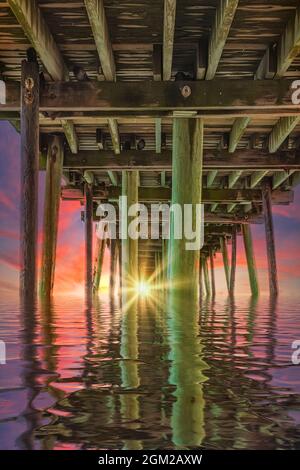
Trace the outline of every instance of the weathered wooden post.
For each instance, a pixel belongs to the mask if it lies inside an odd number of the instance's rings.
[[[24,300],[34,297],[36,292],[37,264],[37,233],[38,211],[38,182],[39,160],[39,67],[36,61],[31,62],[25,60],[22,62],[21,81],[21,199],[20,230],[20,288],[21,298]]]
[[[214,264],[214,254],[213,249],[211,249],[209,254],[210,258],[210,262],[211,280],[211,291],[212,297],[215,297],[216,293],[215,279]]]
[[[226,283],[228,291],[229,293],[230,287],[230,271],[229,266],[228,253],[226,237],[222,237],[224,236],[220,237],[220,242],[221,250],[223,258],[223,262],[224,266]]]
[[[167,288],[168,272],[168,241],[167,239],[163,239],[162,241],[163,245],[162,249],[163,249],[162,255],[163,271],[163,278],[164,290],[168,289]]]
[[[211,297],[211,289],[209,277],[208,266],[208,261],[206,255],[203,259],[204,280],[205,284],[206,294],[207,297]]]
[[[251,229],[249,224],[242,224],[242,230],[246,255],[249,278],[252,295],[257,296],[259,293],[259,288],[258,284],[256,266],[254,254],[253,249],[253,243],[252,238]]]
[[[272,212],[271,189],[270,184],[265,184],[262,191],[263,197],[263,208],[265,224],[266,242],[268,264],[269,282],[270,293],[273,297],[278,295],[278,282],[277,271],[276,252],[275,245],[274,228]]]
[[[172,205],[176,205],[180,206],[184,216],[184,205],[188,204],[192,205],[192,225],[194,230],[196,226],[196,205],[201,204],[202,182],[203,144],[203,136],[204,128],[202,119],[175,118],[173,121],[173,149],[172,176],[173,180],[172,187]],[[188,291],[194,295],[198,295],[199,270],[199,250],[187,250],[185,245],[191,241],[187,239],[183,229],[181,239],[175,238],[175,227],[174,212],[171,211],[170,238],[170,278],[171,288]]]
[[[61,188],[61,182],[63,166],[63,157],[64,153],[62,137],[55,136],[50,139],[48,147],[46,173],[44,211],[43,237],[42,258],[40,286],[40,293],[42,296],[49,297],[53,291],[56,257],[56,252],[59,212]]]
[[[93,285],[93,221],[93,190],[92,186],[89,182],[85,182],[85,260],[86,292],[89,297],[92,293]]]
[[[106,239],[104,238],[100,239],[100,237],[97,241],[97,255],[94,272],[93,285],[93,290],[95,294],[99,291],[102,272],[104,256],[105,252],[106,243]]]
[[[113,295],[115,291],[116,279],[117,268],[118,252],[118,245],[117,240],[112,239],[111,241],[110,248],[110,291],[111,295]]]
[[[199,260],[199,294],[200,300],[203,296],[203,257],[200,253]]]
[[[232,239],[232,249],[231,260],[230,281],[230,286],[229,290],[230,296],[234,295],[235,288],[236,268],[236,264],[237,244],[237,237],[236,228],[237,227],[233,226]]]
[[[138,171],[122,171],[122,197],[127,196],[127,208],[123,207],[121,211],[122,247],[122,287],[126,289],[130,288],[134,288],[135,284],[138,280],[138,240],[132,239],[128,234],[128,228],[135,216],[128,216],[128,210],[132,204],[138,204],[138,182],[139,180]]]

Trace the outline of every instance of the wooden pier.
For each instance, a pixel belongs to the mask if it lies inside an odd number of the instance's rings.
[[[11,122],[21,133],[21,280],[21,291],[26,296],[35,292],[37,283],[37,235],[38,171],[46,171],[43,255],[40,289],[42,296],[50,296],[53,290],[60,195],[65,200],[78,200],[84,204],[86,251],[86,287],[89,294],[99,288],[105,244],[100,239],[97,253],[93,253],[94,225],[98,203],[115,200],[125,194],[131,203],[204,204],[205,245],[200,251],[186,251],[184,241],[175,240],[171,222],[170,240],[116,240],[110,243],[111,257],[111,290],[115,289],[116,264],[120,259],[123,287],[141,278],[148,280],[158,268],[161,280],[191,293],[197,292],[203,274],[206,296],[215,296],[214,255],[222,252],[228,293],[233,296],[238,280],[236,276],[236,236],[243,236],[251,291],[255,297],[259,291],[255,261],[255,243],[251,229],[252,224],[265,223],[270,292],[275,297],[279,291],[276,263],[276,247],[272,215],[272,205],[293,203],[293,191],[300,181],[300,8],[298,0],[255,1],[237,0],[141,0],[125,1],[81,0],[74,2],[23,0],[0,1],[0,79],[6,83],[6,104],[0,104],[0,118]]]

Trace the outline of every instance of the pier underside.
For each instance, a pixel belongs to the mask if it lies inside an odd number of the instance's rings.
[[[204,204],[204,247],[190,254],[175,238],[171,228],[170,241],[166,242],[161,235],[156,240],[110,241],[112,285],[115,289],[116,266],[119,258],[123,273],[122,282],[131,283],[133,278],[148,280],[158,271],[162,285],[174,284],[189,276],[189,290],[194,291],[204,277],[206,295],[214,295],[216,289],[213,270],[215,253],[222,252],[228,292],[233,296],[235,288],[236,236],[243,236],[252,294],[257,295],[259,291],[255,263],[254,242],[251,231],[251,224],[265,224],[271,295],[278,294],[275,241],[272,216],[272,205],[287,205],[293,202],[293,191],[300,181],[300,9],[296,0],[270,2],[237,0],[215,1],[143,0],[128,2],[94,0],[73,2],[1,0],[0,74],[6,85],[6,102],[0,105],[0,117],[11,122],[21,133],[22,176],[24,201],[22,207],[22,287],[25,293],[34,292],[36,284],[36,259],[37,179],[38,171],[47,171],[41,294],[50,296],[54,285],[55,255],[60,194],[63,200],[80,201],[86,226],[86,281],[88,291],[98,290],[100,282],[104,245],[98,242],[98,253],[92,253],[94,231],[92,223],[98,221],[97,206],[105,202],[117,203],[119,196],[126,195],[132,203]]]

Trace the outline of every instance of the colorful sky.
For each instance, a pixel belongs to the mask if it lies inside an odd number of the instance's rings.
[[[20,140],[19,136],[12,126],[6,122],[0,122],[0,215],[1,219],[0,234],[0,287],[1,291],[17,292],[19,275],[18,271],[19,261],[19,230],[20,172],[20,160],[19,156]],[[80,216],[81,209],[79,203],[71,202],[62,202],[59,223],[56,276],[56,292],[63,293],[73,292],[83,293],[84,268],[84,229]],[[281,290],[285,293],[295,294],[299,292],[300,270],[300,252],[299,248],[300,226],[300,188],[295,191],[295,203],[289,206],[280,206],[274,207],[274,216],[278,263]],[[263,292],[267,290],[268,282],[265,249],[264,226],[253,226],[253,236],[260,284]],[[248,294],[249,290],[246,266],[241,237],[238,238],[237,294]],[[39,200],[39,253],[42,236],[42,224],[44,181],[44,174],[40,173]],[[216,274],[218,291],[225,294],[225,279],[219,254],[216,261]],[[105,267],[103,279],[103,287],[107,286],[108,276],[108,265],[109,261],[107,252],[105,262]]]

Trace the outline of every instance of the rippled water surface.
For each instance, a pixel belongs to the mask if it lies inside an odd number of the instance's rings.
[[[121,312],[117,296],[114,301],[104,295],[91,305],[86,305],[84,299],[67,296],[55,298],[52,304],[39,305],[37,311],[20,312],[15,300],[2,298],[0,309],[0,339],[7,343],[7,365],[0,365],[0,449],[160,449],[190,448],[229,449],[277,449],[300,448],[300,367],[291,363],[292,342],[300,338],[300,302],[282,298],[275,302],[263,297],[257,301],[246,298],[236,298],[234,302],[221,298],[214,301],[203,301],[200,310],[196,311],[185,301],[166,308],[164,300],[157,297],[155,302],[144,299],[130,305],[127,312]]]

